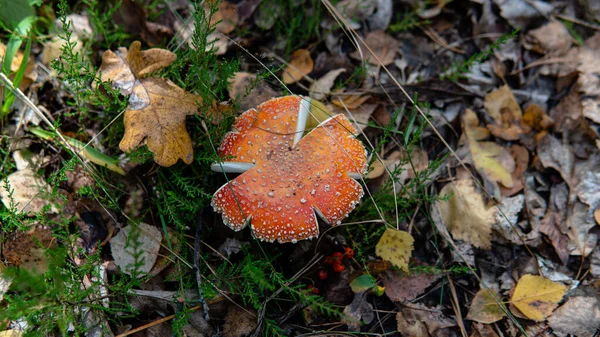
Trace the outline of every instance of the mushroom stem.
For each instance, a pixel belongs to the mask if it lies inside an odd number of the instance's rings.
[[[216,172],[233,173],[241,173],[245,172],[256,165],[251,163],[235,162],[222,162],[216,163],[211,165],[211,170]]]

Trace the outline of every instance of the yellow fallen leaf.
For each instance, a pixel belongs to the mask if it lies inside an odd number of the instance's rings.
[[[515,161],[507,150],[493,142],[481,142],[479,141],[486,138],[489,134],[486,129],[478,126],[479,121],[475,113],[471,110],[467,109],[464,114],[463,119],[463,124],[464,132],[468,142],[468,146],[472,156],[473,162],[476,168],[480,173],[485,175],[489,180],[500,182],[504,187],[511,188],[514,183],[511,173],[515,168]]]
[[[23,336],[21,331],[11,329],[9,330],[0,331],[0,337],[19,337]]]
[[[446,202],[439,202],[439,208],[443,222],[448,228],[455,239],[463,240],[479,248],[488,249],[491,247],[491,233],[492,225],[495,221],[496,207],[486,207],[483,196],[475,188],[472,179],[465,179],[452,182],[444,186],[440,193],[440,197],[447,195],[451,195],[450,199]]]
[[[515,288],[511,301],[513,305],[517,308],[528,318],[535,321],[543,321],[549,316],[558,305],[567,290],[566,286],[552,281],[541,276],[527,274],[520,278]]]
[[[294,83],[299,80],[304,76],[313,71],[314,65],[313,59],[311,58],[310,53],[307,49],[300,49],[292,53],[289,63],[285,68],[283,74],[283,82],[286,84],[290,84]]]
[[[408,267],[408,263],[413,247],[414,240],[411,235],[404,231],[400,231],[391,228],[387,228],[376,246],[376,254],[383,259],[389,261],[389,262],[407,272],[409,271]]]
[[[501,319],[506,315],[496,300],[500,298],[494,291],[494,296],[486,289],[481,289],[476,294],[471,303],[466,319],[472,320],[481,323],[490,324]]]

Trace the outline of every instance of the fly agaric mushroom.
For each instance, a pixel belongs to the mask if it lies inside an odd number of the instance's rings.
[[[290,242],[317,237],[319,232],[316,214],[332,225],[339,224],[354,208],[364,194],[362,187],[354,178],[359,179],[367,170],[367,153],[362,143],[355,138],[356,131],[347,118],[342,114],[330,117],[323,121],[305,135],[306,127],[318,113],[317,120],[323,120],[322,104],[297,96],[287,96],[269,100],[239,116],[233,126],[234,130],[226,135],[219,149],[220,158],[234,157],[234,161],[217,162],[210,167],[215,171],[243,173],[220,188],[213,196],[212,205],[216,212],[222,213],[224,223],[237,232],[250,223],[256,238],[268,241]]]

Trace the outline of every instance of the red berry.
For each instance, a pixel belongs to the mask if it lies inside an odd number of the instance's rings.
[[[322,269],[321,268],[318,272],[318,276],[320,280],[325,280],[327,278],[328,274],[326,270]]]
[[[306,289],[311,292],[318,295],[319,291],[318,288],[314,287],[314,285],[310,284],[306,286]]]
[[[336,272],[340,273],[345,270],[345,266],[340,262],[342,261],[336,261],[336,264],[335,262],[333,268]]]
[[[350,259],[352,259],[354,256],[354,252],[352,248],[348,247],[347,248],[346,246],[345,251],[344,257]]]
[[[340,260],[343,258],[343,254],[340,252],[335,252],[333,255],[333,257],[334,259],[339,261]]]
[[[332,265],[334,262],[334,258],[331,256],[327,256],[326,258],[325,256],[324,264],[327,265]]]

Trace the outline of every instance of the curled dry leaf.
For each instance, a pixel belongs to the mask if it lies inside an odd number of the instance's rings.
[[[495,221],[496,207],[486,207],[483,196],[476,190],[472,180],[466,179],[452,182],[444,186],[440,193],[440,197],[451,195],[450,199],[446,202],[439,202],[439,208],[443,222],[448,228],[455,239],[463,240],[479,248],[488,249],[491,247],[491,233],[492,225]]]
[[[549,316],[558,305],[567,290],[566,286],[552,281],[540,276],[527,274],[520,278],[515,288],[510,302],[524,315],[528,318],[535,321],[543,321]]]
[[[299,49],[292,53],[289,63],[283,71],[283,75],[282,79],[285,84],[291,84],[302,79],[305,76],[312,72],[314,67],[314,62],[311,57],[310,52],[306,49]]]
[[[151,73],[167,66],[175,60],[175,54],[169,51],[161,49],[153,49],[142,51],[140,42],[136,41],[131,44],[130,49],[120,48],[118,54],[111,51],[106,51],[103,56],[103,61],[100,68],[102,81],[112,81],[113,87],[120,89],[122,94],[129,95],[129,105],[124,115],[125,134],[119,145],[122,151],[128,152],[143,144],[147,145],[149,150],[154,153],[154,159],[159,165],[167,167],[176,163],[178,159],[182,159],[185,163],[190,164],[193,159],[193,152],[191,140],[186,130],[185,123],[186,116],[198,114],[198,103],[202,101],[199,96],[187,92],[170,81],[160,78],[143,78]],[[209,114],[217,115],[216,109],[211,109]]]
[[[364,193],[360,184],[351,177],[357,178],[366,172],[367,161],[365,148],[355,137],[355,131],[344,115],[336,115],[324,121],[303,137],[312,103],[311,99],[294,96],[288,96],[270,100],[242,114],[233,125],[234,130],[226,135],[219,149],[219,155],[223,158],[234,157],[234,161],[214,164],[211,169],[218,171],[243,173],[219,189],[213,197],[212,205],[217,212],[222,213],[224,223],[236,231],[241,229],[251,222],[254,236],[266,241],[293,242],[318,236],[318,226],[315,212],[324,220],[334,225],[339,224],[356,205]]]
[[[363,40],[365,41],[366,45],[361,42],[361,48],[362,54],[357,50],[350,54],[351,57],[358,60],[365,60],[374,65],[379,65],[381,64],[385,66],[392,64],[395,59],[397,50],[400,46],[400,42],[389,35],[382,30],[378,30],[367,33]]]
[[[481,323],[490,324],[501,319],[506,315],[500,306],[497,301],[500,301],[500,297],[492,290],[480,289],[476,294],[471,303],[466,319],[472,320]],[[489,293],[493,291],[493,294]]]
[[[475,168],[483,175],[490,180],[500,182],[504,187],[511,188],[514,184],[511,173],[515,168],[515,161],[507,150],[493,142],[485,141],[479,142],[489,136],[487,129],[478,126],[479,121],[475,113],[471,109],[466,109],[463,118],[463,125],[464,131]]]
[[[390,262],[397,267],[407,272],[409,271],[408,264],[413,248],[414,239],[409,233],[390,228],[386,228],[386,229],[376,246],[376,255]]]

